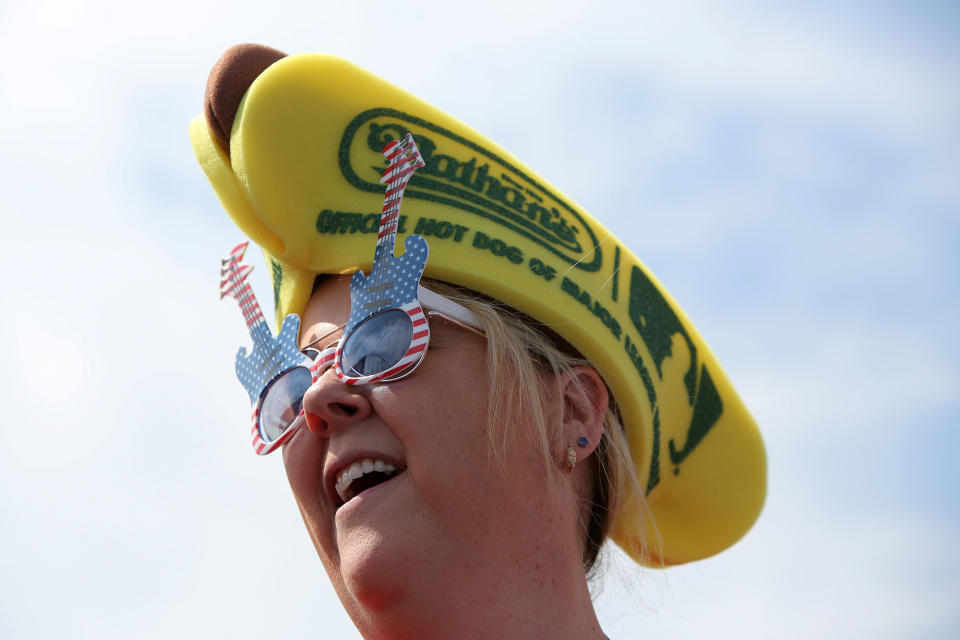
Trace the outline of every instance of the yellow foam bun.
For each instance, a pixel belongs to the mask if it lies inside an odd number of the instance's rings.
[[[757,518],[765,498],[766,460],[758,428],[709,349],[678,305],[634,254],[588,213],[494,142],[429,104],[340,58],[302,53],[275,61],[252,82],[239,105],[229,139],[229,157],[216,143],[202,115],[190,124],[194,152],[228,213],[245,234],[264,249],[273,280],[277,319],[304,311],[316,273],[348,273],[371,266],[384,188],[377,182],[386,162],[380,152],[386,143],[411,131],[427,164],[411,179],[405,194],[398,233],[398,252],[407,234],[419,233],[431,247],[425,276],[472,288],[513,306],[554,329],[593,362],[617,400],[650,514],[642,512],[635,497],[614,522],[613,539],[640,563],[657,566],[687,562],[716,554],[742,537]],[[651,515],[655,526],[643,526]]]

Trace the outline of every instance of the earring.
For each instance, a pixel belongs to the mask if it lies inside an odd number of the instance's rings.
[[[575,449],[572,446],[567,448],[566,462],[564,466],[564,472],[568,474],[574,470],[575,465],[577,461],[577,457]]]

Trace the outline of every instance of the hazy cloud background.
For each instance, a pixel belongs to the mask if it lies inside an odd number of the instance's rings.
[[[960,48],[958,12],[951,3],[749,2],[594,3],[514,2],[487,3],[205,3],[0,2],[0,206],[6,242],[0,258],[0,386],[5,414],[0,431],[0,638],[359,637],[336,601],[299,519],[278,458],[256,459],[248,449],[246,396],[232,376],[233,353],[247,338],[234,303],[217,301],[217,260],[241,237],[220,207],[192,155],[185,128],[200,109],[206,74],[224,49],[238,42],[262,42],[290,52],[323,51],[342,55],[443,108],[501,143],[611,228],[665,283],[707,339],[761,425],[770,454],[769,498],[761,520],[741,543],[716,558],[663,572],[638,570],[614,553],[598,604],[602,624],[611,638],[956,638],[960,632],[960,536],[958,276],[960,272]],[[271,299],[261,264],[254,285],[263,300]]]

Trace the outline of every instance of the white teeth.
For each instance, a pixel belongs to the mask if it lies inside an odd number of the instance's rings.
[[[335,484],[335,488],[338,495],[343,502],[346,502],[355,495],[350,489],[350,485],[357,479],[367,473],[376,472],[388,474],[392,474],[396,471],[397,467],[382,460],[374,460],[369,458],[365,458],[361,460],[353,463],[348,467],[340,471]]]
[[[362,463],[355,463],[350,466],[348,470],[349,480],[353,480],[357,479],[363,475]]]

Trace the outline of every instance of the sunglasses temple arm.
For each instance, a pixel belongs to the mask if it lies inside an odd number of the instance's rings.
[[[461,305],[426,288],[418,284],[418,296],[423,306],[426,308],[437,311],[451,319],[480,331],[482,333],[484,328],[480,320],[479,316]]]

